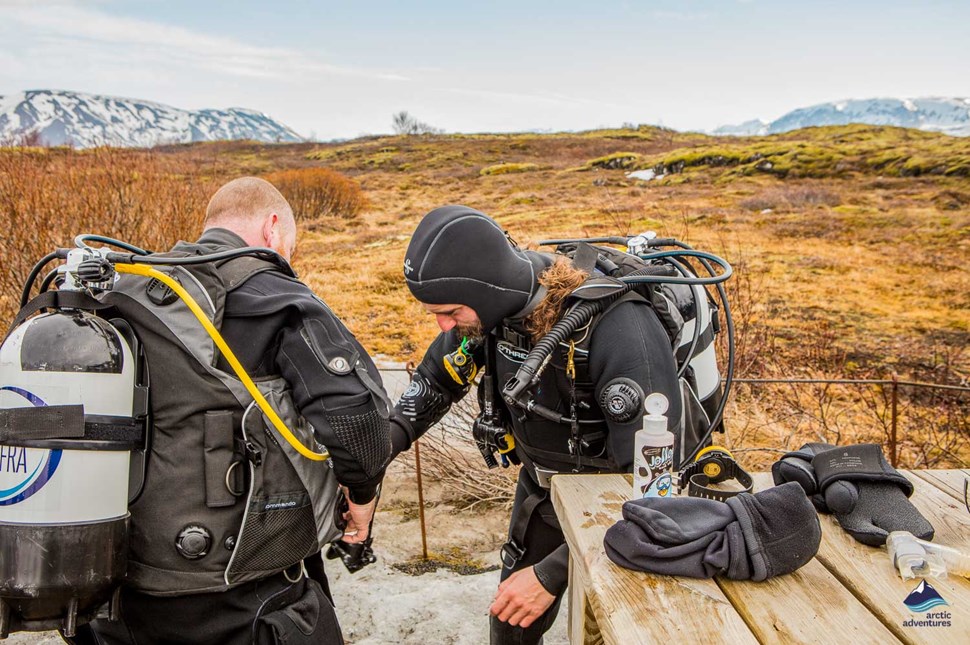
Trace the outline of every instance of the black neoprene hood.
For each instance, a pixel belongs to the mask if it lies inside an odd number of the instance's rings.
[[[526,306],[537,287],[535,268],[525,252],[513,246],[500,226],[487,215],[465,206],[451,205],[438,208],[428,213],[417,226],[406,253],[404,271],[407,284],[416,299],[425,304],[460,304],[472,308],[481,320],[484,330],[489,331],[505,318],[515,315]]]

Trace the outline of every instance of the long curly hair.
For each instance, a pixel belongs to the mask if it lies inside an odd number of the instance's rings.
[[[562,316],[566,298],[588,278],[588,273],[576,268],[568,258],[558,257],[553,265],[549,267],[540,274],[538,279],[539,283],[547,289],[547,294],[526,318],[523,324],[535,343],[548,333],[552,327]]]

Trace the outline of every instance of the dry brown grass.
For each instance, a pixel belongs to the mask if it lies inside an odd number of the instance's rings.
[[[208,195],[214,188],[213,182],[196,167],[181,160],[146,152],[101,148],[86,151],[34,148],[0,149],[0,255],[3,259],[3,270],[0,274],[1,310],[5,319],[11,318],[25,278],[36,261],[56,247],[73,247],[73,238],[80,233],[95,233],[121,239],[152,250],[168,249],[176,239],[194,236],[202,220]]]
[[[493,215],[523,245],[552,236],[634,233],[650,229],[724,256],[738,271],[728,284],[739,330],[739,376],[887,378],[895,370],[901,378],[966,385],[970,376],[970,271],[970,190],[962,176],[883,176],[863,155],[855,166],[826,172],[819,158],[810,178],[731,173],[729,167],[699,167],[652,182],[628,180],[624,170],[605,168],[576,172],[588,162],[619,153],[649,157],[718,142],[708,137],[641,129],[561,135],[489,135],[367,138],[338,144],[278,146],[238,143],[176,146],[153,152],[0,151],[0,204],[5,218],[3,238],[5,317],[13,315],[9,299],[33,261],[54,244],[67,244],[78,230],[113,234],[155,248],[167,247],[176,236],[192,236],[208,194],[227,177],[326,166],[358,182],[369,203],[353,222],[332,221],[301,236],[297,266],[303,278],[333,307],[371,353],[416,361],[438,330],[404,286],[401,267],[408,238],[422,214],[445,203],[464,203]],[[774,387],[740,390],[727,419],[728,432],[741,448],[779,447],[822,436],[846,441],[885,437],[877,389],[864,396],[856,390],[801,391],[797,398]],[[947,399],[902,391],[906,407],[901,429],[905,465],[968,462],[968,396]],[[932,164],[940,138],[907,137],[907,150]],[[481,170],[499,164],[536,164],[531,172],[481,176]],[[808,412],[831,399],[828,427]],[[892,150],[894,131],[875,129],[882,150]],[[857,155],[867,130],[848,128]],[[835,434],[831,413],[847,405]],[[794,146],[800,135],[792,132],[778,141]],[[99,170],[108,160],[116,162],[115,169]],[[119,221],[102,214],[127,212]]]

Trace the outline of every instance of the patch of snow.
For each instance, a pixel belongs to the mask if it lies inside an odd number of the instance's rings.
[[[645,181],[649,181],[655,179],[659,179],[663,177],[663,175],[658,176],[653,169],[644,169],[646,170],[641,170],[629,172],[626,176],[629,178]]]
[[[336,603],[338,617],[345,638],[355,645],[373,645],[396,643],[420,645],[439,643],[475,645],[489,641],[489,626],[488,609],[494,597],[499,579],[499,571],[464,576],[444,569],[418,576],[410,576],[388,566],[378,549],[378,562],[350,575],[341,565],[327,562],[327,570]],[[543,640],[548,645],[563,645],[567,644],[568,600],[564,598],[558,618]],[[499,561],[496,552],[492,561]]]

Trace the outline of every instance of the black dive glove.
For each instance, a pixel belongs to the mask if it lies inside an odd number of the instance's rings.
[[[810,443],[786,455],[771,467],[775,485],[793,481],[799,483],[819,511],[834,514],[841,527],[861,543],[873,546],[884,545],[890,531],[907,531],[922,539],[933,539],[934,528],[907,499],[914,491],[912,483],[887,463],[880,447],[874,444],[863,444],[839,447],[821,443]]]
[[[449,411],[453,398],[447,391],[439,388],[433,380],[425,376],[419,371],[415,371],[408,386],[389,416],[392,445],[392,459],[405,450],[429,428],[440,420]]]

